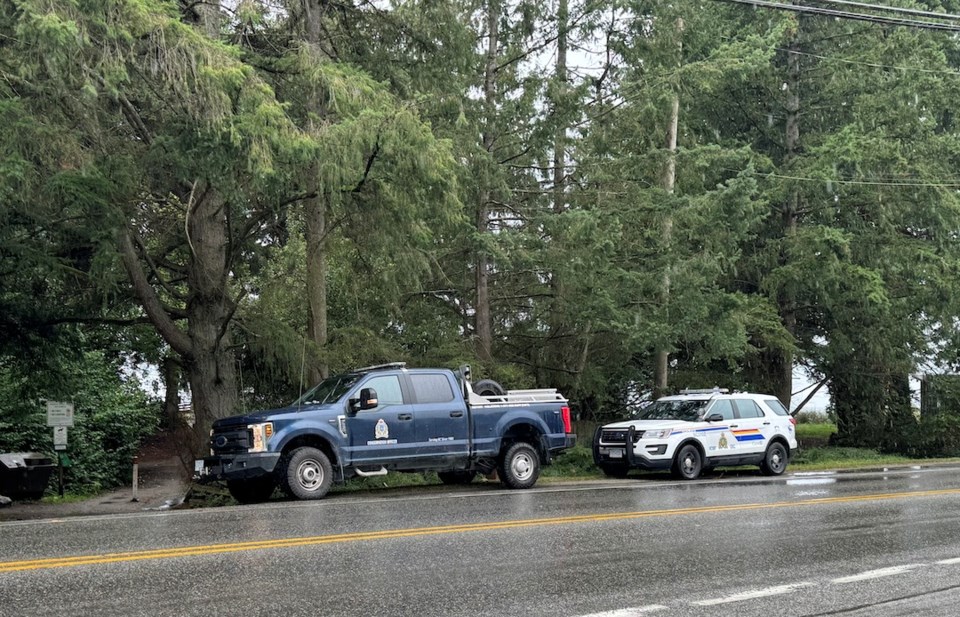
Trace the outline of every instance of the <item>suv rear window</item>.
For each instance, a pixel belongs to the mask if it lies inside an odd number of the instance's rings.
[[[778,415],[783,416],[788,416],[789,413],[779,400],[774,398],[775,399],[764,399],[764,403],[772,410]]]
[[[754,401],[749,399],[740,399],[735,401],[736,403],[740,418],[757,418],[764,417],[764,413]]]

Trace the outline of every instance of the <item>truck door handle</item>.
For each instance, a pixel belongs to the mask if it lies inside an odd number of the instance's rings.
[[[402,414],[398,414],[398,420],[412,420],[413,417],[412,414],[404,413],[400,413]]]
[[[449,416],[453,418],[459,418],[463,416],[463,412],[461,411],[454,411],[450,412]]]

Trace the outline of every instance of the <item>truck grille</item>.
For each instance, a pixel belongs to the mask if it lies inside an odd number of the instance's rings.
[[[210,442],[210,446],[213,453],[217,455],[224,454],[243,453],[247,452],[252,442],[252,432],[244,426],[243,428],[223,429],[216,430],[212,436]]]
[[[601,434],[601,442],[605,444],[617,443],[622,444],[626,443],[628,430],[626,429],[604,429]],[[634,433],[634,444],[643,436],[644,431],[640,430],[636,430]]]

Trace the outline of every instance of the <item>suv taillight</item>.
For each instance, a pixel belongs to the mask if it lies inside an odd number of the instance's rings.
[[[565,433],[572,433],[572,429],[570,409],[567,405],[560,408],[563,421]]]
[[[791,416],[789,418],[790,423],[795,426],[797,425],[797,421],[795,417]]]

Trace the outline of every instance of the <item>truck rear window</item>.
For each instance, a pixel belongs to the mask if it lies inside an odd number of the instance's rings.
[[[416,398],[419,403],[442,403],[454,400],[454,393],[449,381],[445,375],[441,374],[414,374],[410,376],[415,393]]]

